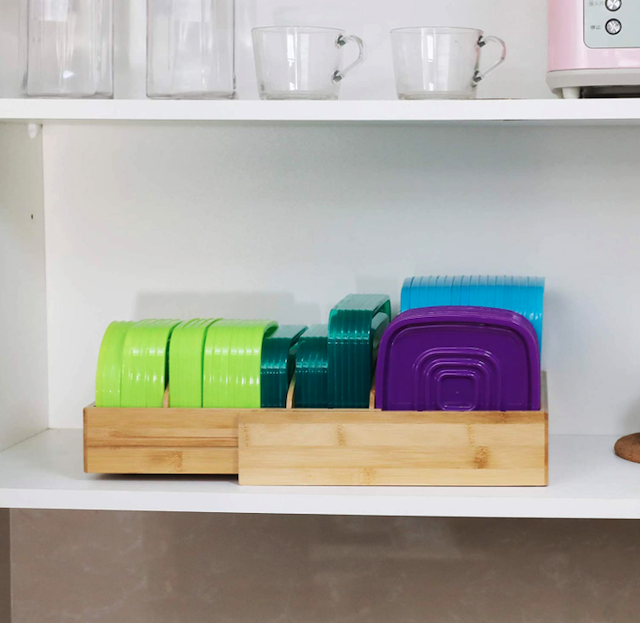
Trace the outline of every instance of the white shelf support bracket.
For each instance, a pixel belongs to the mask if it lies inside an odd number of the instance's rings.
[[[27,134],[30,139],[34,139],[38,137],[42,128],[42,124],[31,122],[33,123],[28,123],[27,128]]]

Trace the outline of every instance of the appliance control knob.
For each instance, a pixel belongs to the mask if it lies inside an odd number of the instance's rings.
[[[622,25],[620,21],[616,19],[611,19],[606,23],[605,28],[608,34],[615,35],[619,34],[622,29]]]
[[[613,12],[617,11],[621,8],[622,4],[622,0],[606,0],[605,5],[608,10]]]

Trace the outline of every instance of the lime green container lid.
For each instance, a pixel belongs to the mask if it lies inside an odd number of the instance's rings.
[[[127,332],[134,323],[128,322],[115,321],[110,324],[104,334],[99,354],[96,375],[96,395],[95,399],[97,407],[121,407],[122,370],[122,362],[123,346]]]
[[[195,319],[178,324],[171,336],[169,351],[169,395],[170,407],[177,408],[202,408],[203,362],[205,340],[209,327],[220,319]]]
[[[174,328],[181,322],[177,320],[144,320],[135,323],[128,329],[124,342],[122,360],[122,383],[121,406],[129,408],[143,408],[162,407],[167,381],[168,357],[169,342]]]
[[[299,408],[328,408],[328,325],[313,325],[300,337],[296,358],[296,382],[294,400],[294,407]]]
[[[222,320],[213,324],[208,330],[205,342],[203,369],[203,408],[261,408],[261,395],[260,384],[262,351],[264,338],[272,334],[278,327],[276,322],[265,320]]]
[[[261,366],[261,407],[266,408],[285,408],[287,396],[292,375],[295,368],[295,359],[298,341],[307,329],[305,325],[285,325],[279,327],[274,333],[264,339]]]
[[[376,334],[378,343],[380,335],[391,319],[390,297],[386,295],[365,295],[353,294],[346,297],[335,306],[330,313],[328,335],[328,355],[329,359],[328,382],[329,408],[368,408],[377,347]]]

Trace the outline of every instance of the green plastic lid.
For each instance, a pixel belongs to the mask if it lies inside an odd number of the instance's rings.
[[[171,407],[180,408],[202,408],[203,360],[205,340],[210,326],[218,320],[214,319],[195,319],[180,323],[174,330],[171,336],[169,352],[169,383],[170,387],[169,398]]]
[[[133,323],[116,321],[111,323],[106,330],[102,341],[98,359],[96,378],[96,407],[121,407],[122,361],[123,347],[126,334]]]
[[[208,330],[205,342],[203,370],[203,406],[209,408],[260,408],[261,404],[260,378],[263,340],[277,329],[277,323],[265,320],[222,320],[213,324]]]
[[[328,325],[313,325],[300,337],[296,358],[296,381],[294,401],[295,408],[328,408]]]
[[[162,407],[167,382],[168,352],[170,338],[174,328],[181,322],[178,320],[143,320],[132,325],[127,332],[124,341],[122,359],[122,383],[121,406],[129,408],[139,407],[143,408]]]

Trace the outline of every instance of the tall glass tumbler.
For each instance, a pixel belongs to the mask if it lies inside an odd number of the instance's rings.
[[[88,98],[113,98],[113,0],[22,0],[21,8],[24,25],[22,47],[24,62],[23,90],[27,96],[39,97]]]
[[[236,95],[235,60],[235,0],[148,0],[147,57],[147,94],[149,98],[170,99],[234,99]]]

